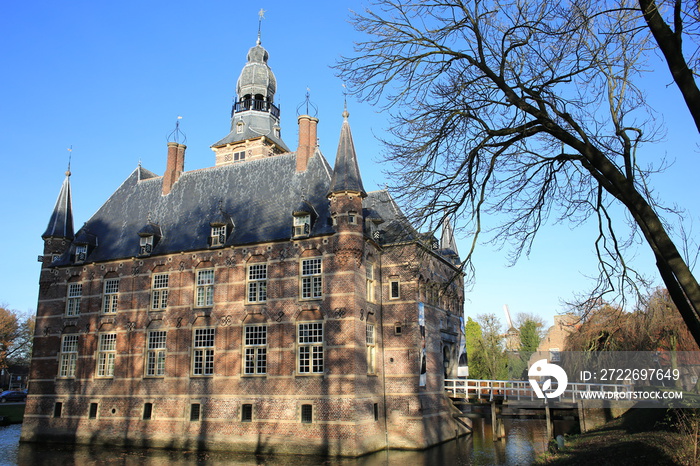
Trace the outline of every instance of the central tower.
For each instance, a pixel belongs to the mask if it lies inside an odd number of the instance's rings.
[[[247,60],[237,81],[236,94],[231,113],[231,127],[228,135],[213,145],[212,149],[216,155],[216,165],[234,163],[289,152],[288,148],[281,138],[280,117],[280,108],[273,103],[277,85],[275,76],[268,64],[269,54],[258,37],[256,44],[248,51]]]

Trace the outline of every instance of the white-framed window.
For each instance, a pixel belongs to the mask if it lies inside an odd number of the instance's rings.
[[[87,259],[88,246],[83,244],[82,245],[78,245],[76,246],[75,255],[75,262],[83,262]]]
[[[248,375],[263,374],[267,373],[267,324],[255,324],[244,326],[244,374]]]
[[[322,297],[322,262],[321,258],[311,258],[301,260],[301,299],[316,299]]]
[[[64,335],[62,338],[61,351],[59,367],[59,377],[75,377],[76,366],[78,354],[78,335],[74,335]]]
[[[162,273],[158,274],[154,274],[152,281],[152,294],[151,305],[152,309],[157,310],[167,309],[167,305],[169,290],[169,275],[166,273]]]
[[[220,226],[212,226],[211,231],[210,246],[222,246],[225,244],[227,235],[227,225]]]
[[[214,374],[214,356],[215,332],[215,328],[203,328],[194,330],[194,338],[192,364],[192,374],[196,376],[210,376]]]
[[[248,302],[265,302],[267,298],[267,264],[263,263],[256,263],[248,266],[248,272],[247,276],[248,280],[247,295]]]
[[[374,264],[367,263],[366,268],[366,300],[369,302],[375,302],[375,269]]]
[[[66,317],[74,317],[80,315],[80,306],[82,295],[82,284],[78,283],[68,283],[68,289],[66,307]]]
[[[376,354],[375,331],[375,325],[368,323],[366,326],[366,348],[367,370],[367,374],[374,374],[376,371]]]
[[[390,282],[390,299],[399,299],[400,297],[400,281],[397,279],[391,279]]]
[[[237,151],[239,152],[234,152],[233,157],[234,162],[241,162],[245,160],[246,153],[244,152],[246,151]],[[244,127],[241,124],[240,128]]]
[[[147,377],[161,377],[165,375],[166,340],[166,331],[150,331],[148,334],[147,350],[146,365],[146,371],[145,373]]]
[[[116,313],[118,307],[119,289],[119,278],[113,279],[108,279],[104,281],[103,292],[103,299],[102,312],[105,314],[111,314]]]
[[[297,324],[298,336],[297,342],[298,348],[298,372],[301,374],[319,374],[324,372],[324,357],[323,334],[323,322],[307,322]]]
[[[308,214],[306,215],[295,215],[293,218],[293,237],[308,236],[310,233],[310,215]]]
[[[116,333],[99,334],[99,337],[97,363],[97,377],[113,377],[114,373],[116,350]]]
[[[348,212],[348,223],[351,224],[356,224],[357,222],[357,213],[353,211],[349,211],[351,212]]]
[[[149,255],[152,253],[154,241],[154,236],[140,236],[140,244],[139,255]]]
[[[195,306],[200,307],[213,306],[214,282],[214,269],[197,270],[196,287],[196,293]]]

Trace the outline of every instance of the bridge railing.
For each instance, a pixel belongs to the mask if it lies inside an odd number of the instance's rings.
[[[529,381],[517,380],[492,380],[470,379],[445,379],[445,390],[454,398],[474,398],[483,399],[488,398],[490,402],[497,398],[505,400],[537,400],[538,398]],[[627,392],[632,390],[632,385],[582,383],[569,383],[562,395],[551,400],[564,402],[568,401],[575,402],[583,398],[580,393],[585,392]],[[556,382],[552,380],[552,390],[557,388]]]

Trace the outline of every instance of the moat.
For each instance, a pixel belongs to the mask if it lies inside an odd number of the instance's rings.
[[[295,465],[303,466],[312,465],[347,466],[418,465],[448,464],[457,466],[464,465],[526,465],[532,463],[537,455],[544,451],[547,445],[544,420],[505,419],[506,439],[495,442],[491,438],[491,429],[488,419],[475,419],[473,434],[421,452],[407,451],[382,451],[356,459],[344,459],[281,455],[277,456],[236,454],[220,452],[170,451],[165,450],[51,446],[32,444],[18,444],[21,424],[0,427],[0,466],[49,465],[130,465],[175,466],[198,465]]]

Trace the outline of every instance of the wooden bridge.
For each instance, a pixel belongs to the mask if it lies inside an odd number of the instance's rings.
[[[614,393],[620,393],[620,398],[633,389],[633,385],[579,383],[569,383],[563,393],[555,398],[539,398],[528,380],[487,380],[465,379],[445,379],[444,389],[456,405],[467,405],[490,404],[493,434],[494,441],[505,436],[502,419],[506,408],[511,413],[516,413],[521,416],[539,412],[536,416],[545,415],[548,437],[552,437],[553,429],[551,409],[569,413],[579,419],[580,431],[585,431],[600,424],[606,418],[600,407],[590,408],[589,399],[602,407],[604,397],[614,397]],[[592,392],[602,392],[597,403]],[[458,417],[470,417],[467,413]],[[557,388],[554,380],[552,389]],[[590,393],[587,396],[581,393]]]
[[[530,407],[532,401],[539,401],[542,405],[546,400],[549,404],[556,403],[567,403],[574,404],[583,399],[595,399],[591,396],[582,396],[582,392],[613,392],[620,393],[620,396],[632,390],[633,385],[581,383],[568,383],[564,392],[556,398],[538,398],[529,381],[525,380],[489,380],[467,379],[445,379],[445,390],[451,398],[456,399],[495,401],[511,404],[517,404],[521,403]],[[552,388],[556,388],[555,381]]]

